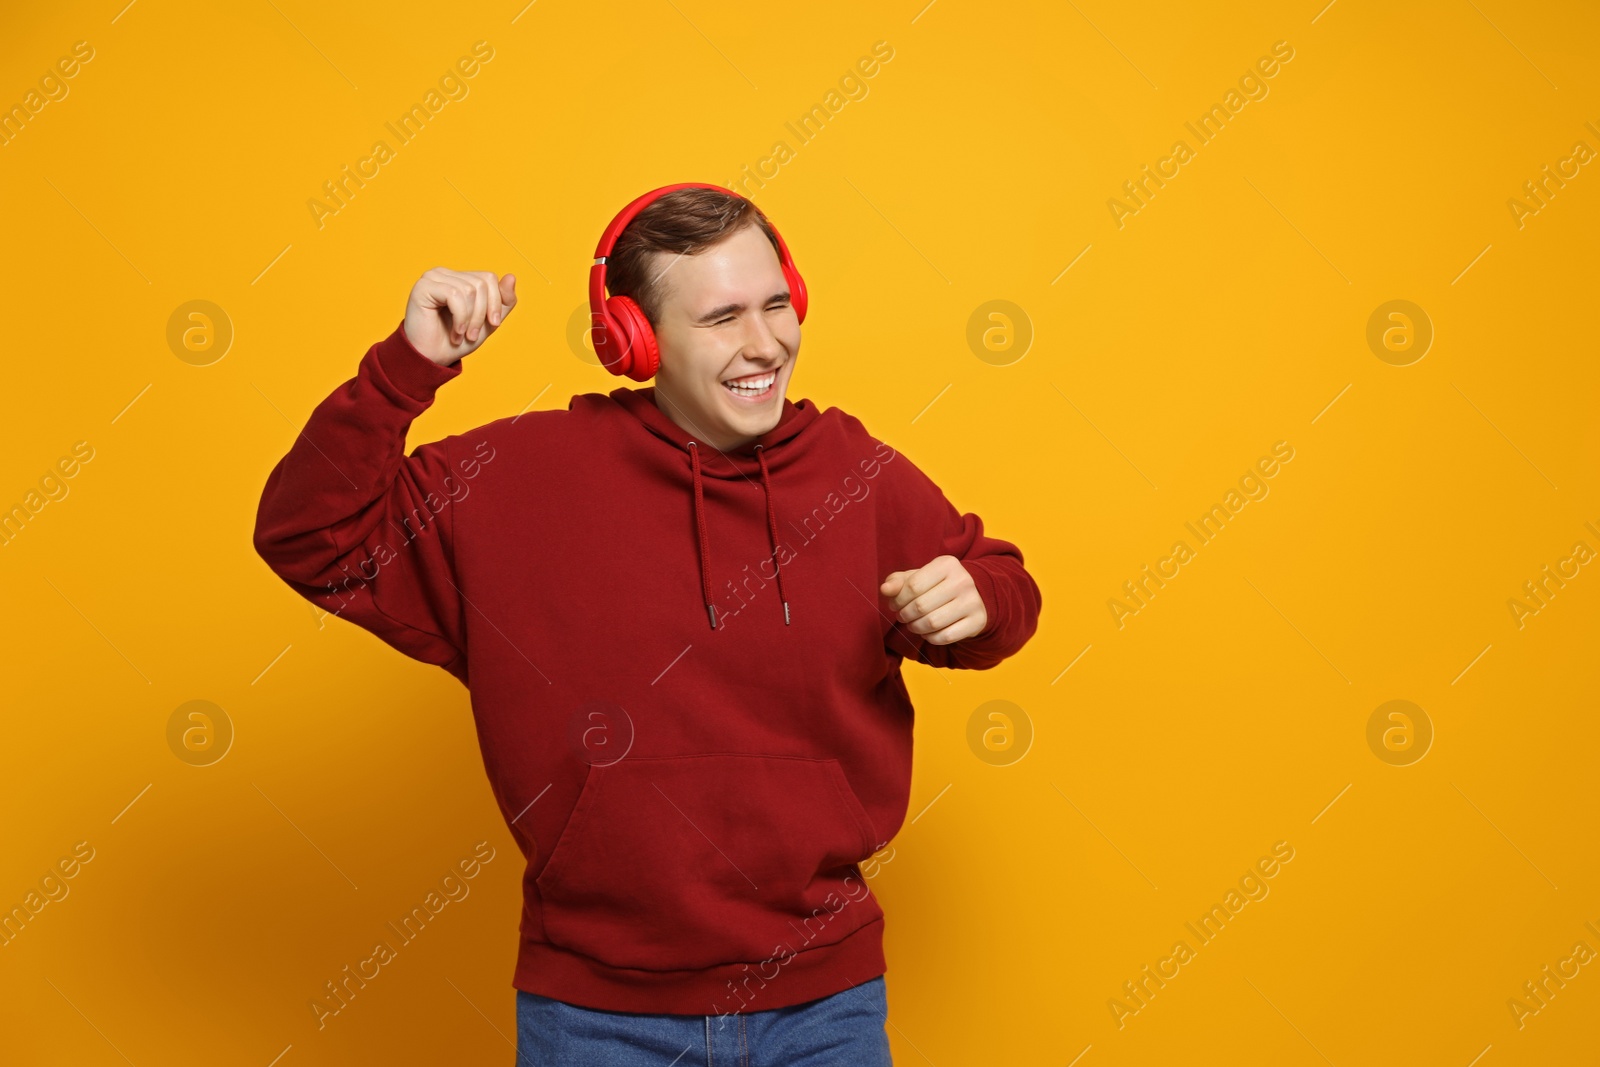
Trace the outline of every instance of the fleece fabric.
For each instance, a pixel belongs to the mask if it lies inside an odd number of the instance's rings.
[[[265,482],[253,534],[256,551],[295,592],[416,659],[441,667],[467,686],[485,769],[510,831],[526,860],[515,988],[595,1009],[687,1015],[769,1010],[836,993],[886,972],[882,911],[859,866],[896,836],[909,808],[914,711],[900,669],[905,658],[943,668],[988,670],[1018,651],[1036,630],[1042,598],[1016,544],[987,535],[978,515],[959,512],[924,473],[843,410],[785,399],[779,424],[745,448],[721,453],[670,421],[648,387],[573,396],[565,410],[532,410],[405,451],[408,427],[465,365],[438,366],[410,345],[402,326],[367,351],[353,376],[322,401]],[[989,616],[985,631],[954,644],[932,645],[897,621],[879,583],[948,553],[972,574]]]

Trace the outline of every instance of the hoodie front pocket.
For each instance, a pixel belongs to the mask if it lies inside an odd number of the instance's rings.
[[[883,914],[854,865],[875,850],[874,828],[836,760],[745,754],[715,754],[665,757],[628,757],[610,765],[591,765],[573,813],[535,884],[540,891],[545,932],[551,943],[616,967],[666,971],[703,969],[725,963],[758,962],[837,942]]]

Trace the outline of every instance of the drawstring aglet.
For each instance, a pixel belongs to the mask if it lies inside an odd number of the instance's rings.
[[[708,603],[707,606],[711,629],[716,630],[716,619],[715,608],[713,604]]]

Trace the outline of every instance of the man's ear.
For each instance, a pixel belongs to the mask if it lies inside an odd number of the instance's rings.
[[[652,332],[656,340],[657,357],[656,380],[658,380],[661,374],[670,364],[669,346],[658,332],[654,323],[652,323]]]
[[[678,361],[676,348],[677,340],[671,336],[670,329],[662,329],[671,325],[665,321],[667,316],[663,310],[660,321],[651,323],[651,330],[655,338],[658,361],[657,374],[663,370],[676,367]]]

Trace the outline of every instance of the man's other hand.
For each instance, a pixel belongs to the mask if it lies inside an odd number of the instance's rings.
[[[498,276],[488,271],[462,272],[436,267],[424,273],[411,290],[404,315],[403,325],[406,338],[417,351],[440,366],[450,366],[479,347],[501,324],[516,304],[515,275]]]
[[[880,586],[880,595],[891,599],[897,618],[908,631],[925,636],[927,642],[938,645],[949,644],[982,632],[988,621],[987,611],[971,575],[956,556],[940,555],[919,569],[892,572]]]

